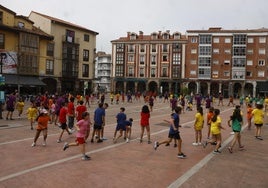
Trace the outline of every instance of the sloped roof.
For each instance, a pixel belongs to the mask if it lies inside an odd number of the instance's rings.
[[[96,35],[100,34],[99,33],[94,31],[78,25],[74,24],[70,22],[65,21],[57,18],[53,17],[40,13],[33,11],[30,12],[33,13],[34,13],[46,18],[52,21],[53,22],[63,25],[70,27],[71,27],[82,30],[93,33]]]

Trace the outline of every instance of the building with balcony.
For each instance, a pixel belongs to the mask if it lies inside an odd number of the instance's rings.
[[[236,30],[226,30],[216,27],[218,28],[210,28],[207,30],[188,30],[187,35],[188,41],[186,49],[185,78],[185,83],[191,92],[205,95],[209,94],[217,96],[221,92],[225,97],[232,96],[236,97],[249,95],[254,96],[257,94],[264,94],[268,92],[267,75],[268,71],[267,66],[268,29]]]
[[[43,81],[50,87],[46,88],[51,92],[70,92],[74,94],[78,93],[82,94],[86,92],[92,92],[93,87],[94,65],[96,46],[96,37],[99,33],[86,28],[66,21],[33,11],[29,14],[29,19],[34,22],[34,25],[50,35],[54,35],[54,40],[51,41],[47,49],[53,58],[46,59],[46,66],[42,67],[40,74],[43,78]]]
[[[15,90],[22,94],[36,94],[45,91],[46,85],[45,83],[41,81],[42,77],[40,75],[41,70],[45,65],[45,59],[53,59],[53,54],[49,54],[47,50],[49,45],[53,40],[53,36],[46,33],[38,28],[34,26],[34,22],[24,16],[20,15],[16,15],[16,13],[9,9],[0,5],[0,42],[1,64],[1,73],[5,78],[5,85],[1,86],[1,90],[6,90],[6,92],[11,92]]]
[[[96,56],[95,75],[95,92],[111,92],[111,74],[112,66],[111,59],[111,55],[104,52],[98,52]]]
[[[182,85],[182,79],[184,78],[185,50],[187,41],[187,37],[178,32],[170,33],[170,31],[164,31],[154,32],[149,35],[144,35],[141,30],[138,34],[132,32],[128,32],[126,37],[122,37],[116,40],[111,41],[112,45],[112,64],[111,87],[112,92],[142,92],[147,91],[159,93],[168,92],[172,92],[179,93]]]

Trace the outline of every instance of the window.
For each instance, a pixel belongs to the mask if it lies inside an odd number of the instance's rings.
[[[145,68],[141,67],[139,73],[140,73],[140,77],[144,77],[145,76],[144,73],[144,69]]]
[[[225,38],[225,43],[231,43],[231,38]]]
[[[85,50],[84,48],[83,53],[83,61],[87,61],[88,63],[89,59],[89,50]]]
[[[219,54],[219,50],[220,49],[216,48],[214,49],[213,50],[214,55],[215,54]]]
[[[157,56],[153,55],[151,57],[151,65],[156,65],[156,57]]]
[[[157,33],[153,33],[151,36],[151,37],[153,40],[158,39]]]
[[[197,37],[192,37],[191,39],[191,43],[197,43]]]
[[[219,60],[213,60],[213,64],[216,65],[220,64],[219,63]]]
[[[258,62],[258,66],[265,66],[265,60],[259,60]]]
[[[66,40],[67,42],[74,43],[75,41],[75,32],[70,30],[66,30]]]
[[[172,70],[172,77],[175,78],[180,78],[180,67],[176,65],[174,67],[173,65],[171,72]]]
[[[197,49],[191,49],[191,54],[196,54],[197,53]]]
[[[247,52],[247,54],[251,55],[252,53],[253,55],[253,49],[248,49]]]
[[[54,64],[53,60],[48,60],[47,58],[46,63],[46,74],[49,75],[53,75],[54,74],[53,69],[54,71]]]
[[[156,45],[154,44],[152,44],[151,47],[151,49],[152,47],[151,52],[156,52]]]
[[[89,75],[89,65],[87,64],[83,64],[82,67],[82,76],[84,77],[88,77]]]
[[[225,49],[224,52],[226,54],[231,54],[231,49]]]
[[[211,44],[212,36],[210,35],[200,35],[199,38],[199,44]]]
[[[145,45],[140,45],[140,52],[145,52]]]
[[[136,38],[136,34],[132,33],[130,36],[130,40],[135,40]]]
[[[245,67],[246,62],[246,58],[233,58],[233,67]]]
[[[198,75],[199,78],[211,78],[211,69],[209,68],[199,68]]]
[[[163,52],[168,52],[168,45],[167,44],[163,44],[163,50],[162,48]]]
[[[5,35],[0,33],[0,49],[5,49]]]
[[[219,39],[220,38],[217,37],[213,38],[213,43],[219,43]]]
[[[18,27],[20,28],[24,28],[25,26],[26,25],[22,22],[18,22]]]
[[[230,77],[230,72],[228,71],[224,71],[224,74],[223,72],[224,77]]]
[[[259,39],[259,43],[266,43],[266,38],[264,37],[260,37]]]
[[[261,48],[263,49],[259,49],[259,55],[265,55],[265,49]]]
[[[195,70],[191,70],[190,73],[190,75],[196,75],[196,71]]]
[[[219,72],[217,71],[213,71],[212,74],[212,78],[218,78],[219,74]]]
[[[54,56],[54,43],[48,43],[47,46],[47,56]]]
[[[237,70],[233,71],[233,72],[232,76],[233,74],[233,79],[245,79],[245,71],[240,71]]]
[[[172,64],[175,65],[180,65],[181,63],[181,54],[179,53],[173,53],[173,57]]]
[[[210,67],[211,65],[211,58],[209,57],[199,57],[199,66],[203,66]]]
[[[88,34],[84,34],[84,41],[89,42],[90,37],[89,36]]]
[[[143,65],[145,64],[145,56],[144,55],[140,55],[140,64]]]
[[[163,39],[169,39],[169,34],[165,33],[164,35],[163,33]]]
[[[233,38],[233,44],[236,45],[246,45],[247,37],[246,35],[242,34],[240,35],[234,35]]]
[[[135,50],[135,46],[133,45],[128,45],[128,52],[134,52]]]
[[[155,68],[151,68],[151,77],[156,77],[156,69]]]
[[[161,77],[168,77],[168,68],[166,67],[162,67],[162,73]]]
[[[124,76],[124,66],[120,65],[116,65],[115,68],[115,76],[122,77]]]
[[[252,77],[252,72],[248,71],[246,73],[247,78],[248,77]]]
[[[250,37],[248,37],[248,43],[254,43],[254,38]]]
[[[192,60],[191,59],[190,64],[195,65],[197,64],[197,61],[196,60]]]
[[[199,46],[199,55],[211,55],[211,46]]]
[[[134,62],[134,55],[128,55],[128,62]]]
[[[253,61],[251,60],[247,60],[247,66],[252,66],[253,65]]]
[[[264,76],[264,71],[258,71],[257,75],[259,76],[257,77],[264,77],[265,75]]]
[[[175,52],[181,52],[181,48],[183,48],[181,46],[183,45],[176,43],[172,45],[172,51]]]
[[[162,61],[168,61],[168,56],[167,55],[163,55],[162,57]]]
[[[133,77],[134,75],[134,67],[133,66],[129,66],[128,69],[128,75],[129,77]]]
[[[117,44],[116,47],[116,52],[124,52],[124,44]]]
[[[246,56],[246,47],[236,46],[234,47],[233,48],[233,55],[236,56]]]
[[[3,13],[4,12],[0,11],[0,24],[3,24]]]
[[[224,64],[227,65],[231,64],[230,63],[230,60],[224,60]]]

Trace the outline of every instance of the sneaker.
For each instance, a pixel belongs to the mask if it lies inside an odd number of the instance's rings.
[[[192,143],[193,146],[198,146],[198,143]]]
[[[198,145],[202,145],[201,141],[200,143],[199,141]]]
[[[91,158],[92,157],[86,155],[82,157],[82,160],[90,160]]]
[[[58,123],[56,124],[60,129],[62,125],[61,124],[61,123]]]
[[[206,140],[204,143],[203,141],[203,148],[207,148],[206,147],[208,143]]]
[[[180,153],[180,155],[179,153],[177,157],[182,159],[186,158],[186,155],[182,153]]]
[[[177,147],[177,144],[174,144],[174,147]]]
[[[170,144],[168,143],[166,143],[165,146],[170,146]]]
[[[232,153],[233,153],[232,148],[230,147],[228,147],[229,152]]]
[[[262,140],[264,139],[260,136],[256,136],[257,139]]]
[[[218,150],[215,150],[214,149],[213,154],[219,154],[222,153]]]
[[[46,146],[46,141],[44,141],[42,145],[45,146]]]
[[[234,132],[230,132],[231,135],[234,135]]]
[[[100,139],[96,142],[99,143],[104,142]]]
[[[139,140],[141,144],[143,141],[142,139]]]
[[[67,142],[66,142],[63,147],[63,151],[65,151],[69,146]]]
[[[107,138],[103,137],[100,139],[103,140],[104,141],[105,140],[109,140]]]
[[[94,141],[95,140],[91,139],[91,143],[94,143]]]
[[[95,135],[95,139],[98,139],[98,135]]]
[[[36,143],[34,141],[31,146],[31,147],[35,147],[36,145]]]
[[[59,138],[57,141],[57,143],[61,143],[62,142]]]
[[[31,127],[31,130],[33,130],[33,127]]]
[[[153,143],[149,140],[148,143],[149,144]]]
[[[156,140],[154,143],[154,149],[157,150],[157,148],[159,145],[159,144]]]
[[[129,143],[129,139],[127,137],[126,142],[127,143]]]
[[[244,146],[242,145],[243,146],[239,146],[239,149],[240,151],[245,150]]]

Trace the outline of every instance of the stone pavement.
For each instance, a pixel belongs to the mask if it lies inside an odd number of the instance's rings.
[[[0,120],[0,187],[68,187],[72,186],[81,187],[155,187],[222,187],[268,187],[268,181],[267,177],[268,171],[268,125],[263,126],[263,142],[254,138],[254,128],[249,131],[245,129],[242,133],[242,141],[245,146],[245,151],[239,151],[235,146],[234,153],[230,154],[226,147],[232,138],[227,123],[233,107],[220,107],[223,124],[227,129],[222,131],[223,138],[222,153],[217,155],[212,153],[213,147],[208,145],[205,149],[201,146],[191,146],[194,138],[193,123],[196,111],[181,113],[181,134],[183,141],[182,150],[187,155],[187,159],[177,159],[177,150],[172,144],[168,147],[162,145],[155,151],[152,144],[147,144],[146,136],[143,143],[139,143],[138,138],[140,133],[139,120],[139,115],[143,102],[135,102],[131,104],[110,105],[106,113],[106,119],[105,136],[109,139],[101,143],[88,143],[86,149],[93,160],[82,162],[79,147],[68,148],[66,151],[62,151],[63,143],[56,143],[60,130],[57,126],[49,125],[49,135],[46,148],[42,146],[42,135],[38,140],[36,148],[31,146],[35,132],[31,130],[27,118],[12,120]],[[156,142],[167,138],[169,126],[162,120],[170,118],[170,109],[168,104],[157,101],[151,114],[151,140]],[[112,139],[115,127],[115,116],[123,105],[126,109],[126,115],[134,119],[132,139],[130,143],[125,143],[123,138],[113,145]],[[71,142],[75,141],[75,135],[68,136],[65,132],[63,136],[64,141]],[[95,104],[89,110],[92,119]],[[205,126],[203,132],[204,139],[208,128]]]

